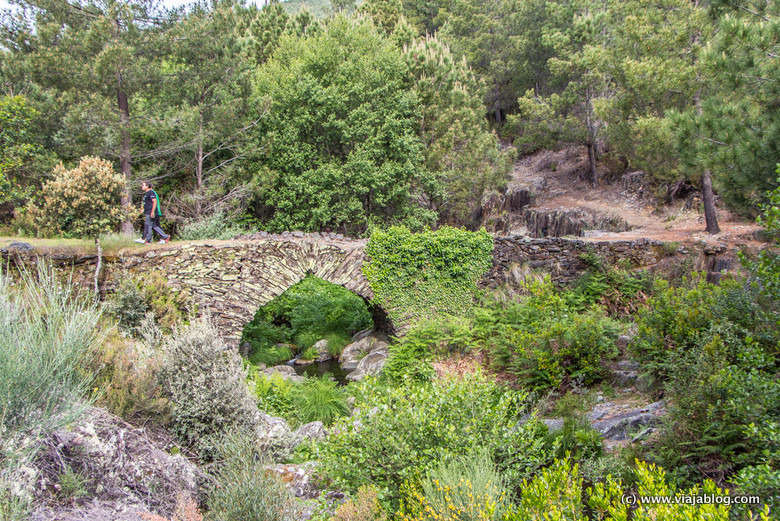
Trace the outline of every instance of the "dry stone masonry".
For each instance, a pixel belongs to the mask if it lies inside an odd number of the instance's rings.
[[[362,271],[366,241],[350,239],[334,234],[307,234],[300,232],[289,232],[284,234],[261,233],[237,238],[231,241],[211,241],[127,250],[115,258],[109,258],[102,283],[103,291],[110,291],[122,276],[142,277],[148,274],[161,274],[174,289],[188,291],[199,313],[208,313],[223,332],[226,339],[237,344],[244,326],[251,320],[258,309],[309,274],[345,287],[366,299],[380,330],[393,332],[384,311],[372,303],[373,293]],[[504,236],[494,238],[493,265],[480,283],[484,287],[523,284],[522,274],[536,271],[550,274],[553,281],[562,284],[572,280],[587,268],[582,254],[596,255],[606,264],[629,263],[635,267],[652,266],[669,255],[686,256],[696,252],[681,249],[676,253],[661,242],[645,239],[629,241],[595,241],[560,238],[534,238],[523,236]],[[94,256],[72,255],[48,255],[48,259],[63,269],[73,269],[75,280],[88,284],[94,269]],[[37,262],[37,253],[26,248],[8,248],[1,251],[4,263],[29,264]],[[710,251],[706,249],[700,252],[705,261],[702,270],[714,263],[705,260],[726,255],[721,250]]]

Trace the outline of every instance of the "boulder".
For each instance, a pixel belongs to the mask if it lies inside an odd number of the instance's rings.
[[[325,339],[321,339],[311,347],[317,351],[317,356],[313,361],[318,363],[327,361],[332,360],[333,356],[331,354],[329,350],[328,341]]]
[[[593,429],[597,431],[607,440],[619,441],[627,439],[628,433],[653,426],[661,422],[661,417],[665,412],[664,401],[658,401],[642,407],[616,414],[610,414],[609,403],[601,404],[588,414]]]
[[[360,360],[356,369],[347,375],[347,379],[354,381],[358,381],[369,375],[375,376],[380,374],[387,360],[389,352],[387,348],[385,348],[372,351]]]
[[[564,425],[564,419],[544,419],[540,421],[548,428],[548,433],[553,433],[562,430]]]
[[[315,477],[315,473],[317,462],[311,461],[301,464],[291,464],[277,465],[271,469],[274,473],[278,474],[292,496],[301,499],[314,499],[318,497],[320,491],[316,484]]]
[[[387,337],[381,333],[368,330],[364,330],[353,336],[353,342],[345,347],[340,356],[339,361],[343,370],[348,371],[356,370],[361,361],[370,354],[376,351],[387,351],[388,347]]]
[[[284,379],[288,379],[294,381],[303,381],[303,377],[298,376],[293,367],[285,364],[286,365],[279,365],[264,369],[262,373],[267,376],[272,376],[276,374],[281,375]]]
[[[302,425],[293,433],[295,437],[301,441],[308,440],[316,440],[325,438],[328,435],[324,425],[320,420]]]

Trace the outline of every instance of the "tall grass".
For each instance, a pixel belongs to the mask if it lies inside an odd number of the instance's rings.
[[[101,310],[88,296],[81,297],[75,293],[70,282],[62,284],[51,268],[40,266],[35,272],[23,272],[17,282],[4,273],[0,273],[0,450],[0,502],[8,501],[8,486],[10,475],[33,452],[39,438],[71,421],[89,405],[86,399],[93,376],[84,370],[96,344],[101,340],[99,325]]]

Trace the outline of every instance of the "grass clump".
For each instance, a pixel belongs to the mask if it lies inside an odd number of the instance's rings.
[[[239,432],[234,432],[222,438],[215,453],[215,461],[211,467],[213,471],[213,480],[208,499],[209,518],[221,521],[241,521],[252,520],[275,521],[293,521],[296,517],[295,509],[290,495],[279,476],[268,468],[269,462],[258,445],[252,438]]]
[[[255,395],[257,400],[258,408],[271,415],[283,417],[293,426],[315,421],[319,421],[328,426],[332,425],[338,418],[349,414],[346,390],[328,378],[308,378],[301,382],[292,382],[279,375],[268,376],[258,373],[253,376]]]
[[[275,365],[292,358],[292,348],[304,352],[320,339],[327,339],[329,352],[339,354],[353,334],[372,325],[371,316],[362,298],[343,287],[332,284],[313,276],[309,275],[257,311],[255,318],[245,327],[240,344],[248,344],[248,359],[254,364]]]
[[[179,238],[186,241],[207,240],[229,240],[239,235],[249,232],[222,211],[209,216],[205,217],[200,220],[189,222],[182,227],[179,233]]]

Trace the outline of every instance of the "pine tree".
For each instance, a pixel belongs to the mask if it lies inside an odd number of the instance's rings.
[[[142,118],[131,118],[131,106],[137,94],[148,91],[159,79],[159,59],[165,55],[166,42],[162,29],[171,22],[172,14],[164,10],[158,0],[129,1],[97,0],[86,2],[64,2],[56,0],[13,0],[25,14],[24,21],[8,27],[7,45],[15,51],[14,56],[30,73],[32,80],[58,98],[58,110],[65,127],[59,136],[65,150],[78,155],[85,153],[104,154],[118,160],[121,171],[127,181],[121,204],[131,204],[129,188],[132,174],[133,151],[132,134],[134,127]],[[132,222],[125,221],[122,228],[125,233],[132,233]]]

